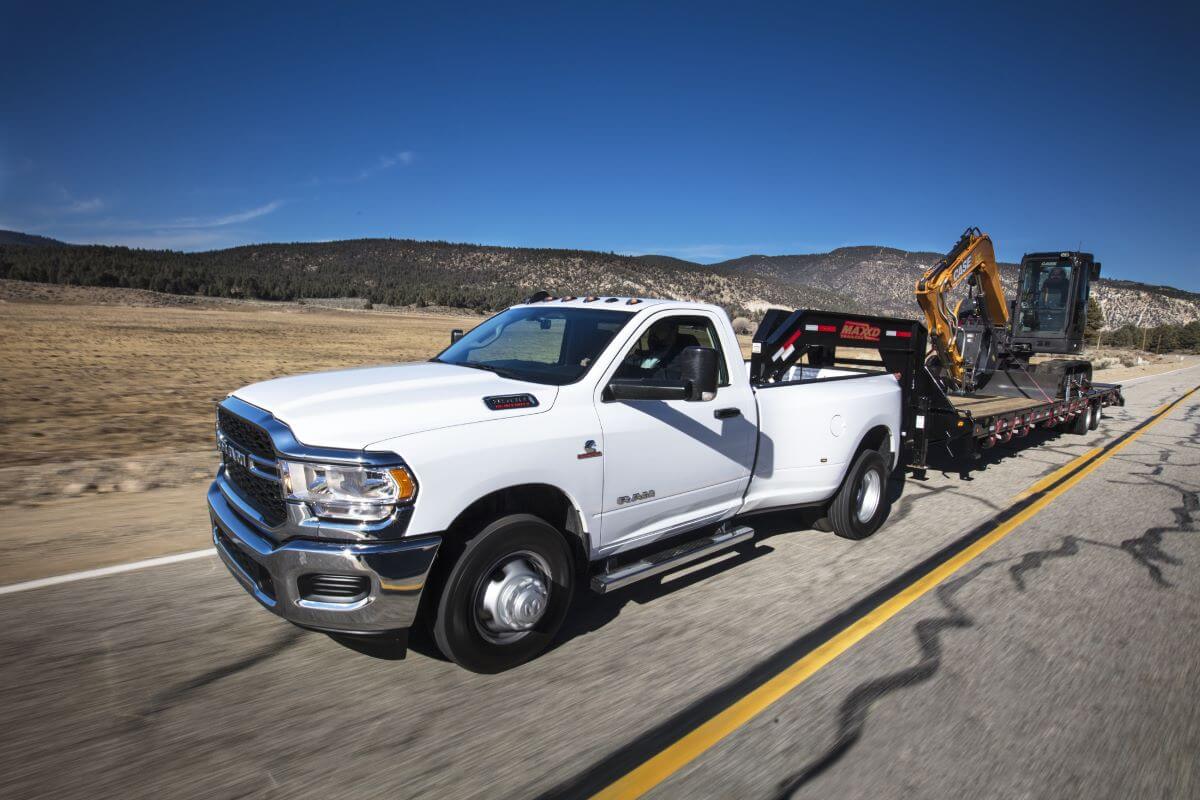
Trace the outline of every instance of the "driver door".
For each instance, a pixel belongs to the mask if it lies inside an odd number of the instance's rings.
[[[747,380],[729,381],[731,368],[744,369],[735,338],[722,342],[716,318],[708,313],[666,313],[645,319],[621,359],[608,369],[597,391],[596,406],[604,438],[604,486],[601,513],[601,549],[611,552],[722,519],[737,511],[750,477],[757,435],[756,404]],[[659,380],[674,380],[673,360],[688,346],[714,347],[718,352],[721,367],[716,398],[710,401],[656,400],[620,401],[605,398],[604,388],[612,378]]]

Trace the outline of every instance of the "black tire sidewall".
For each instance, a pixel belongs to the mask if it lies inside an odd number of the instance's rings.
[[[549,646],[566,616],[574,589],[574,571],[570,551],[561,533],[539,517],[517,513],[495,520],[469,541],[448,576],[438,604],[433,627],[435,640],[444,655],[466,669],[481,673],[494,673],[510,669],[535,657]],[[488,640],[479,631],[475,623],[474,592],[483,572],[505,555],[523,550],[532,551],[544,559],[552,571],[548,608],[534,629],[511,644],[499,644]]]
[[[1078,414],[1069,424],[1069,429],[1072,434],[1077,435],[1083,435],[1087,433],[1089,429],[1090,411],[1090,407],[1084,411]]]
[[[840,537],[853,540],[862,539],[874,533],[881,525],[888,512],[887,494],[888,488],[888,465],[882,454],[874,450],[865,450],[858,455],[831,506],[829,516],[834,533]],[[871,518],[864,522],[858,518],[855,507],[857,488],[865,473],[871,470],[877,471],[881,480],[881,496],[877,507]]]

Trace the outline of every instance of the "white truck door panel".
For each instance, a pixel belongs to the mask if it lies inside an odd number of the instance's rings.
[[[826,500],[836,491],[860,442],[871,429],[882,425],[891,432],[893,453],[898,448],[900,387],[890,373],[876,376],[795,384],[782,384],[761,388],[756,393],[760,417],[761,439],[752,483],[746,498],[745,511]]]
[[[604,438],[604,496],[602,501],[601,550],[609,552],[660,536],[715,521],[737,512],[752,470],[757,434],[757,408],[745,374],[734,374],[734,383],[726,380],[713,401],[607,401],[602,398],[602,390],[621,364],[611,365],[597,391],[596,408]],[[724,327],[711,319],[728,370],[742,364],[732,336],[724,337]],[[647,320],[638,334],[669,316],[695,318],[703,315],[693,311],[685,315],[654,315]],[[738,414],[717,416],[716,410],[737,409]],[[729,361],[730,347],[735,358]]]

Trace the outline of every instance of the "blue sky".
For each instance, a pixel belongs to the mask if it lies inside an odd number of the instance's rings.
[[[1032,250],[1084,247],[1098,254],[1107,275],[1200,289],[1196,234],[1200,217],[1200,55],[1193,39],[1200,17],[1197,5],[1007,4],[981,11],[972,4],[605,4],[316,4],[6,4],[0,7],[5,102],[0,103],[0,226],[73,240],[195,250],[245,243],[380,236],[669,254],[707,262],[746,254],[811,252],[860,243],[945,251],[968,224],[990,231],[1006,261]]]

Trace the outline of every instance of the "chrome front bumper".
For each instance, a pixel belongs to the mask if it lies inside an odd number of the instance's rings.
[[[343,543],[293,540],[280,544],[273,543],[239,515],[222,490],[223,477],[219,476],[207,493],[214,547],[229,571],[261,605],[276,614],[302,627],[345,633],[381,633],[405,629],[413,625],[424,584],[442,538],[436,536],[376,543],[350,542]],[[366,577],[369,586],[365,597],[346,603],[305,600],[300,593],[300,578],[311,573]]]

